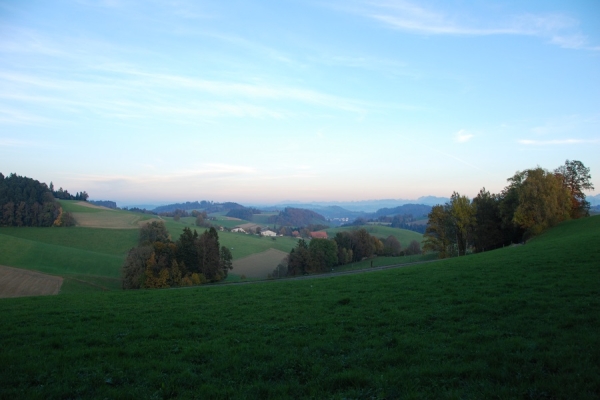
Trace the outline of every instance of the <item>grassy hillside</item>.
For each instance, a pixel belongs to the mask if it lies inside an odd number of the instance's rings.
[[[269,282],[249,285],[213,286],[174,290],[97,293],[37,298],[5,299],[0,301],[0,397],[5,398],[301,398],[462,398],[597,399],[600,388],[600,216],[565,223],[525,245],[418,266],[334,278]]]
[[[60,200],[63,210],[71,212],[77,222],[77,226],[93,228],[120,229],[138,229],[141,224],[156,217],[148,214],[130,212],[128,211],[110,209],[93,205],[89,203],[80,201],[74,201]]]
[[[290,237],[276,237],[275,240],[271,238],[254,235],[249,235],[241,233],[233,233],[225,231],[218,231],[220,244],[231,249],[234,260],[265,251],[272,248],[289,253],[293,247],[297,245],[297,239]],[[174,221],[171,217],[163,217],[166,226],[173,240],[177,240],[185,227],[195,230],[199,233],[203,232],[206,228],[195,226],[195,219],[190,217],[182,218],[178,221]],[[248,222],[242,220],[235,221],[237,226]],[[220,224],[221,220],[216,223]]]
[[[117,290],[121,288],[120,277],[120,269],[128,250],[137,243],[138,231],[131,229],[102,229],[75,227],[69,228],[0,228],[0,264],[14,267],[34,270],[66,278],[60,293],[67,293],[73,291],[106,290]]]
[[[138,222],[152,218],[150,216],[124,211],[116,211],[83,206],[74,201],[60,201],[65,210],[73,212],[79,222],[83,215],[92,215],[86,221],[97,227],[81,226],[66,228],[0,228],[0,265],[28,269],[65,277],[61,293],[103,290],[121,290],[121,268],[129,249],[137,245],[138,235]],[[219,232],[220,242],[231,249],[234,259],[239,259],[271,249],[288,252],[297,244],[294,238],[277,238],[273,240],[269,238],[225,232]],[[166,225],[174,240],[178,239],[184,227],[190,227],[201,232],[205,229],[194,226],[195,218],[182,218],[178,223],[171,218],[164,218]],[[123,225],[125,229],[115,229]]]
[[[421,234],[412,231],[379,225],[363,225],[365,226],[351,227],[342,227],[326,229],[327,234],[331,238],[333,238],[337,232],[354,230],[363,228],[367,230],[370,234],[379,238],[384,239],[391,235],[396,237],[400,242],[403,249],[407,247],[412,240],[416,240],[420,243],[423,238]]]

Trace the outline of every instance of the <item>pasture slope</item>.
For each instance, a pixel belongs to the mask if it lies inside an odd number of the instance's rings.
[[[0,300],[0,398],[232,398],[255,399],[275,398],[464,399],[599,399],[600,383],[600,217],[566,222],[524,245],[427,264],[369,273],[320,279],[271,281],[249,285],[221,285],[169,290],[73,294]]]
[[[60,200],[63,210],[73,213],[78,226],[66,228],[0,228],[0,265],[4,265],[64,278],[60,293],[117,290],[121,289],[121,268],[128,251],[137,244],[139,225],[155,219],[150,215],[109,209],[88,204],[84,202]],[[274,240],[257,236],[219,232],[221,244],[230,247],[235,261],[256,253],[264,254],[265,262],[271,262],[269,248],[289,253],[296,243],[293,238],[278,238]],[[176,241],[185,226],[202,232],[204,228],[194,227],[195,218],[182,218],[179,222],[165,217],[165,224]],[[17,283],[19,277],[27,281],[33,276],[24,272],[20,274],[11,274],[11,284],[26,288],[27,282]],[[55,279],[48,279],[48,291],[54,292]],[[248,266],[256,265],[256,258],[247,266],[238,262],[240,269],[248,270]],[[13,293],[11,288],[5,287],[7,293]],[[38,281],[36,288],[40,286],[42,281]],[[235,270],[231,277],[235,279]]]

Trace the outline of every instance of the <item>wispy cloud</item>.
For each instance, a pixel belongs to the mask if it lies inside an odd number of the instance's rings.
[[[0,147],[25,147],[40,146],[44,146],[46,145],[35,141],[18,139],[8,137],[6,138],[1,138],[0,136]]]
[[[600,139],[566,139],[544,140],[536,140],[522,139],[517,142],[523,145],[545,146],[560,145],[566,145],[587,144],[595,144],[600,143]]]
[[[5,107],[0,104],[0,124],[23,125],[37,125],[46,124],[52,121],[47,118],[24,111],[12,108]]]
[[[475,136],[463,129],[460,129],[454,136],[454,138],[455,142],[462,143],[468,142],[470,140]]]
[[[509,17],[503,20],[494,15],[494,21],[484,20],[480,18],[466,16],[456,17],[442,11],[424,7],[419,4],[408,1],[384,1],[359,1],[355,6],[345,9],[377,21],[390,28],[416,34],[429,35],[484,36],[493,35],[511,35],[534,36],[545,38],[549,42],[564,48],[583,49],[598,51],[600,47],[590,45],[587,38],[579,29],[579,22],[575,19],[563,14],[537,14],[525,13]]]

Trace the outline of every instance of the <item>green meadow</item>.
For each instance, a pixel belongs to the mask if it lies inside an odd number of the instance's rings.
[[[234,233],[226,231],[218,231],[219,239],[221,245],[230,248],[234,260],[267,250],[272,248],[286,252],[290,252],[297,244],[297,239],[290,237],[277,237],[273,238],[241,233]],[[199,227],[195,226],[195,218],[189,217],[182,218],[178,221],[174,221],[171,217],[162,217],[169,232],[173,240],[177,240],[185,227],[195,230],[200,234],[208,228]],[[246,221],[230,221],[236,222],[236,226],[247,222]],[[217,225],[221,225],[221,221],[215,221]]]
[[[70,227],[68,228],[0,228],[0,264],[20,268],[29,269],[49,274],[62,276],[65,280],[60,293],[103,290],[121,290],[120,270],[128,250],[137,244],[138,233],[137,229],[110,229]]]
[[[0,265],[4,265],[33,270],[49,274],[61,276],[65,279],[60,294],[93,291],[121,290],[121,268],[129,249],[137,245],[139,223],[153,218],[153,216],[118,210],[112,210],[83,206],[76,201],[61,201],[62,208],[73,213],[78,221],[86,221],[86,226],[80,226],[64,228],[34,228],[30,227],[14,228],[0,227]],[[285,237],[271,238],[227,232],[219,232],[220,244],[230,248],[234,259],[238,259],[273,248],[288,253],[296,244],[296,239]],[[195,218],[187,217],[175,222],[172,218],[162,217],[174,241],[178,239],[185,227],[195,229],[200,233],[206,229],[195,226]],[[231,279],[235,278],[234,270]]]
[[[247,284],[211,285],[182,289],[71,293],[55,296],[0,300],[0,398],[232,398],[255,399],[275,398],[464,399],[598,399],[600,388],[600,216],[564,223],[524,245],[431,263],[351,275],[314,279],[286,280]]]

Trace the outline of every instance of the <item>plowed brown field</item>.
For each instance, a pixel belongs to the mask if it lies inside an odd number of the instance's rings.
[[[19,297],[29,296],[52,295],[58,294],[63,281],[63,277],[48,275],[28,270],[9,267],[4,266],[0,266],[0,298]]]

